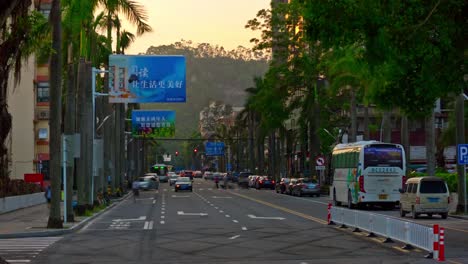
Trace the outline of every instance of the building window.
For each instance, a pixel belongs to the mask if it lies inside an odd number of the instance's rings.
[[[38,133],[38,139],[43,140],[47,140],[48,138],[48,129],[46,128],[39,128]]]
[[[43,82],[42,83],[38,83],[37,88],[37,102],[40,103],[49,102],[50,98],[49,93],[49,83]]]

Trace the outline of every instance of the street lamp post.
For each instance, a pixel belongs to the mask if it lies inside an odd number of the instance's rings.
[[[92,118],[93,116],[92,128],[93,134],[92,132],[93,146],[93,154],[96,147],[95,137],[96,133],[96,97],[99,96],[107,96],[110,94],[106,93],[102,93],[96,92],[96,74],[106,73],[108,72],[107,70],[103,70],[97,69],[94,67],[92,67]],[[92,169],[91,182],[91,190],[90,194],[91,202],[92,204],[94,201],[94,182],[95,172],[96,168],[95,167],[96,165],[94,161],[97,157],[93,157]],[[104,118],[102,122],[98,127],[98,129],[102,127],[103,124],[107,121],[110,116],[111,115],[109,115]]]

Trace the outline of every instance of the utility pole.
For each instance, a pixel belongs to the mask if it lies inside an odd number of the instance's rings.
[[[456,97],[455,111],[456,115],[456,144],[466,144],[465,138],[464,115],[464,104],[465,98],[463,93],[462,93]],[[464,211],[467,214],[466,194],[467,196],[466,183],[466,173],[464,165],[457,165],[458,183],[458,206],[457,211],[460,212]]]

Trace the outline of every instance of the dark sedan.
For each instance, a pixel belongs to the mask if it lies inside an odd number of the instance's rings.
[[[275,189],[275,181],[272,179],[266,176],[261,176],[256,179],[255,188],[258,189],[267,188],[272,190]]]
[[[289,183],[291,179],[289,178],[282,178],[278,183],[277,181],[275,188],[277,193],[279,193],[284,194],[286,191],[288,187]]]
[[[314,180],[312,179],[305,178],[303,179],[299,179],[294,186],[292,191],[292,195],[301,196],[307,195],[319,197],[321,189],[319,184]]]

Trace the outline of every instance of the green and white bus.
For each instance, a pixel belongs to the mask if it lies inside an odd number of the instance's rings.
[[[399,203],[400,197],[399,189],[403,187],[406,180],[405,171],[406,173],[405,154],[404,148],[400,144],[385,143],[374,141],[360,141],[360,142],[345,144],[339,144],[334,147],[332,154],[333,184],[332,197],[335,205],[345,204],[350,208],[356,206],[360,207],[369,204],[378,204],[390,209]]]

